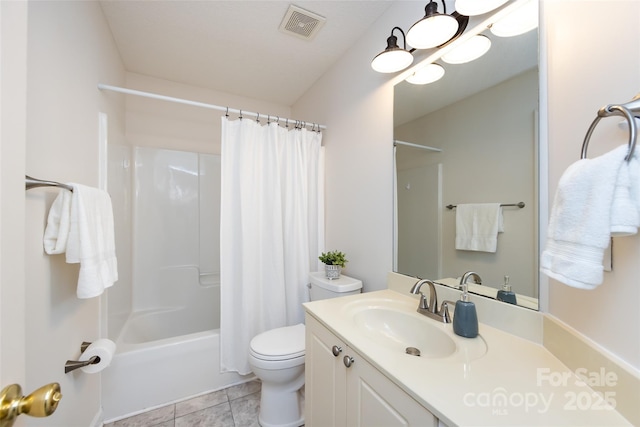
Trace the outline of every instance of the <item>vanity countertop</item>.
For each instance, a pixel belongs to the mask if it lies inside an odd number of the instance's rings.
[[[383,346],[366,336],[350,317],[350,306],[367,302],[417,308],[417,299],[391,290],[383,290],[338,298],[311,302],[304,305],[307,312],[330,329],[363,357],[448,426],[622,426],[631,425],[624,417],[607,405],[608,400],[615,402],[615,395],[604,396],[595,392],[581,380],[586,378],[570,370],[541,345],[481,323],[478,337],[473,339],[459,337],[453,333],[451,324],[444,324],[428,318],[437,327],[449,334],[456,343],[457,350],[452,356],[441,358],[427,358],[412,356],[400,351]],[[485,340],[487,352],[474,360],[469,349],[480,344],[474,340]],[[584,373],[589,381],[607,381],[606,373]],[[412,309],[407,312],[421,316]]]

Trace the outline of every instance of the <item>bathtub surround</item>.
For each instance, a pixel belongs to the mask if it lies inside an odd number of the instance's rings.
[[[124,182],[131,175],[130,191],[133,196],[131,209],[117,209],[119,223],[133,222],[133,266],[132,310],[121,325],[120,315],[108,317],[119,350],[102,380],[104,416],[109,420],[183,398],[247,381],[254,377],[219,372],[219,326],[220,322],[219,241],[220,157],[216,155],[147,147],[134,147],[130,155],[133,171],[123,168],[121,162],[110,162],[109,180]],[[125,158],[120,147],[113,147],[118,159]],[[133,218],[124,217],[125,212],[133,212]]]
[[[266,330],[303,323],[302,303],[308,300],[308,273],[319,269],[318,257],[324,248],[324,207],[322,134],[304,129],[288,129],[273,123],[264,126],[252,120],[231,120],[222,116],[222,149],[221,234],[221,372],[250,373],[249,358],[249,343],[253,337]]]

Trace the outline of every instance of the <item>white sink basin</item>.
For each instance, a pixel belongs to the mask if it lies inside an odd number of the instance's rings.
[[[421,357],[436,358],[442,358],[452,355],[456,349],[456,345],[452,338],[434,322],[426,318],[422,318],[401,311],[376,307],[362,310],[356,313],[353,319],[364,335],[371,339],[375,340],[388,347],[395,348],[404,353],[407,347],[413,347],[419,349]]]
[[[407,348],[412,347],[419,350],[421,358],[430,359],[457,360],[468,362],[482,357],[487,351],[487,344],[480,336],[472,339],[460,337],[454,334],[452,324],[445,324],[429,318],[416,312],[418,300],[407,298],[369,298],[363,294],[360,298],[345,304],[337,315],[353,325],[359,336],[382,349],[397,354],[407,354]]]

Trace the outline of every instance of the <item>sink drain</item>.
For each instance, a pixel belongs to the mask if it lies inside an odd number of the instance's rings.
[[[406,349],[406,353],[410,355],[416,356],[420,356],[420,350],[414,347],[407,347]]]

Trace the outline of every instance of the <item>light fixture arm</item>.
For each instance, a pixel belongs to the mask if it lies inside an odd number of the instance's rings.
[[[394,47],[398,47],[397,42],[397,38],[393,33],[396,29],[400,31],[403,37],[403,49],[407,51],[406,38],[404,31],[401,28],[396,26],[391,31],[391,35],[387,40],[387,49],[393,48]]]
[[[436,13],[438,13],[437,10],[438,6],[436,1],[432,0],[430,0],[425,7],[425,17],[427,17]],[[441,2],[443,6],[443,10],[444,14],[447,14],[446,5],[445,1],[441,0]]]

